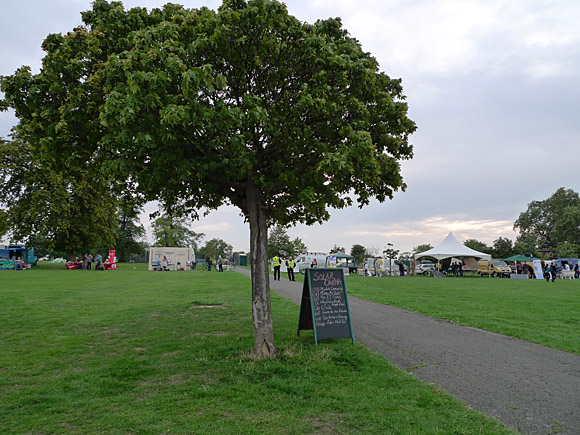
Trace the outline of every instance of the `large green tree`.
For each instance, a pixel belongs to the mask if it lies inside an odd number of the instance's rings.
[[[146,230],[139,220],[139,213],[140,209],[136,209],[129,205],[121,204],[117,213],[117,227],[115,230],[115,243],[116,255],[119,262],[127,262],[132,255],[143,255],[145,252],[145,245]]]
[[[413,255],[414,255],[427,251],[434,248],[433,247],[431,244],[420,244],[416,246],[415,246],[412,251]]]
[[[517,254],[524,254],[529,253],[535,257],[539,257],[538,248],[539,248],[538,243],[537,237],[533,234],[519,234],[513,246],[513,251]]]
[[[504,259],[509,257],[514,254],[513,243],[509,238],[500,237],[493,242],[492,251],[491,253],[494,258],[499,258]]]
[[[2,180],[2,194],[0,198],[0,204],[6,208],[6,217],[12,240],[29,243],[43,239],[44,248],[65,253],[69,259],[76,253],[85,252],[98,246],[114,247],[114,238],[116,201],[111,192],[111,183],[94,173],[76,173],[74,177],[52,169],[39,153],[26,142],[17,138],[0,144],[0,180]]]
[[[289,15],[285,5],[275,0],[225,0],[217,12],[205,8],[188,10],[170,3],[162,9],[125,11],[121,3],[95,0],[92,10],[83,14],[84,25],[65,35],[49,35],[43,46],[47,52],[40,75],[32,75],[26,67],[1,80],[6,104],[14,108],[20,120],[20,130],[65,168],[97,159],[121,180],[127,180],[126,192],[138,192],[143,199],[159,199],[172,210],[189,211],[232,204],[239,208],[250,226],[254,352],[261,357],[275,354],[267,261],[267,229],[272,224],[323,222],[329,218],[328,207],[341,208],[357,203],[362,207],[373,197],[383,202],[404,186],[399,161],[413,157],[408,138],[416,126],[408,117],[401,82],[380,71],[377,61],[342,27],[340,19],[326,19],[309,25]],[[70,146],[75,152],[64,152]]]
[[[545,200],[529,202],[527,210],[521,213],[514,224],[514,229],[519,231],[521,235],[531,235],[535,237],[537,244],[540,248],[554,248],[559,245],[565,243],[580,244],[580,197],[578,193],[571,189],[566,189],[561,187],[551,196]]]
[[[233,254],[233,247],[229,244],[223,240],[219,238],[213,238],[206,243],[200,250],[200,252],[204,257],[208,255],[215,261],[220,257],[223,259],[229,259]]]
[[[355,257],[355,261],[359,264],[363,263],[368,254],[366,247],[362,245],[358,244],[354,244],[351,248],[350,255],[354,257]]]
[[[563,258],[578,258],[580,255],[580,244],[567,243],[563,243],[557,246],[557,253],[558,257]]]
[[[480,241],[476,239],[466,239],[463,244],[467,247],[482,253],[491,254],[493,249],[484,242]]]
[[[307,251],[307,247],[300,238],[291,239],[284,227],[280,225],[276,225],[271,228],[268,237],[268,257],[271,258],[275,255],[281,255],[285,257],[291,256],[295,257],[299,254]]]
[[[186,219],[182,217],[171,216],[166,214],[158,218],[153,222],[152,227],[155,246],[174,247],[192,247],[195,252],[198,248],[198,244],[205,235],[204,233],[198,233],[188,228]]]
[[[336,243],[333,247],[333,248],[330,249],[329,254],[340,253],[345,253],[346,251],[344,247],[338,246]]]
[[[0,239],[8,232],[9,228],[8,215],[6,211],[0,209]]]

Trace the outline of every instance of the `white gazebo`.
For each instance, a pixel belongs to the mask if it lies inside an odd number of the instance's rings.
[[[414,258],[416,260],[422,257],[434,257],[439,261],[443,259],[452,257],[459,258],[475,258],[487,260],[491,260],[491,255],[479,252],[468,247],[459,242],[451,232],[449,232],[448,236],[437,246],[427,251],[416,254]]]

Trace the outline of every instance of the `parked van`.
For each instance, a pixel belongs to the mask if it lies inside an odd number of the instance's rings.
[[[305,274],[305,269],[312,267],[315,259],[318,267],[321,268],[327,267],[326,266],[327,253],[319,252],[307,252],[299,255],[296,260],[296,265],[299,273]]]
[[[502,260],[492,260],[491,261],[487,260],[479,260],[477,273],[481,276],[490,275],[494,277],[509,277],[512,272],[510,267]]]

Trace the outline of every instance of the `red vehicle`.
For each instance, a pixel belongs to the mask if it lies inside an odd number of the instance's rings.
[[[71,270],[74,269],[82,269],[82,261],[67,261],[65,265],[67,269]]]

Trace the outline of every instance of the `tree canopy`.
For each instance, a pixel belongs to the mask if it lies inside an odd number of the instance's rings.
[[[214,209],[223,204],[234,204],[249,223],[252,272],[252,300],[255,353],[261,357],[275,354],[270,304],[267,259],[267,225],[299,222],[310,224],[329,219],[328,207],[341,208],[357,203],[362,208],[373,197],[381,201],[391,198],[394,192],[405,187],[399,161],[413,157],[408,139],[416,127],[409,118],[400,80],[379,71],[378,62],[343,28],[339,18],[304,23],[289,15],[285,5],[275,0],[225,0],[217,12],[205,8],[189,10],[172,4],[150,11],[139,7],[126,12],[120,2],[95,1],[91,10],[82,14],[84,24],[65,35],[49,35],[42,46],[47,53],[40,73],[33,76],[25,66],[0,82],[5,98],[2,107],[13,107],[20,122],[18,128],[31,144],[42,149],[58,167],[71,172],[96,162],[126,184],[122,192],[140,200],[158,199],[172,210],[197,214],[197,209]]]
[[[420,244],[416,246],[415,246],[412,251],[413,255],[428,251],[428,250],[433,249],[433,246],[430,244]]]
[[[154,241],[154,246],[175,247],[192,247],[194,251],[198,249],[198,244],[205,235],[206,234],[196,232],[188,228],[186,219],[183,217],[178,217],[167,214],[157,218],[152,225]]]
[[[206,243],[200,250],[200,254],[204,257],[208,256],[215,260],[216,260],[220,257],[224,259],[229,259],[233,254],[233,247],[225,241],[219,238],[213,238]]]
[[[291,240],[285,228],[279,224],[270,229],[268,237],[268,257],[271,258],[275,255],[281,255],[284,257],[293,256],[295,257],[299,254],[307,251],[307,247],[299,237]]]
[[[536,247],[541,248],[554,248],[563,243],[580,244],[580,195],[573,190],[561,187],[547,199],[529,203],[527,210],[521,213],[514,224],[514,230],[519,231],[520,235],[534,238]]]
[[[509,257],[514,254],[513,243],[510,239],[504,237],[500,237],[494,241],[491,250],[491,255],[495,258],[500,258],[504,259]]]
[[[353,256],[358,264],[362,264],[364,260],[364,259],[367,255],[367,248],[362,245],[358,244],[354,244],[351,248],[350,255]]]
[[[127,262],[132,255],[140,256],[144,254],[146,245],[145,240],[146,232],[144,227],[138,220],[139,214],[139,210],[131,207],[119,207],[117,214],[117,227],[115,230],[115,243],[116,255],[119,262]]]
[[[329,254],[340,253],[346,253],[346,252],[345,248],[336,244],[333,246],[334,247],[330,249]]]
[[[491,254],[492,252],[492,248],[488,246],[485,242],[480,241],[476,239],[466,239],[463,244],[467,247],[482,253]]]
[[[116,201],[111,192],[112,186],[106,179],[92,172],[78,173],[72,176],[51,169],[48,164],[30,145],[19,139],[0,143],[0,179],[3,180],[0,204],[6,208],[5,217],[12,240],[26,243],[41,239],[45,241],[45,247],[51,250],[68,253],[69,258],[73,252],[81,253],[101,245],[114,246],[114,236],[116,209]]]

